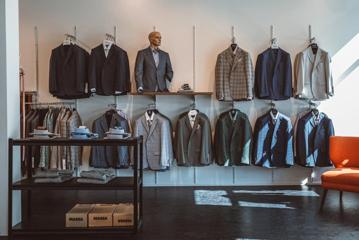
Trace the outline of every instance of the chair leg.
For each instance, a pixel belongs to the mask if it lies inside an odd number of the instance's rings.
[[[328,190],[329,189],[324,189],[323,194],[322,192],[322,197],[321,201],[320,210],[324,209],[323,208],[323,206],[325,202],[326,197]]]
[[[343,192],[344,191],[340,191],[340,202],[342,202]]]

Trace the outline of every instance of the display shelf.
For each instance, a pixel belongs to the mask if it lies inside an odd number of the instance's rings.
[[[182,96],[180,95],[189,96],[195,96],[197,95],[210,96],[214,93],[212,92],[180,92],[182,93],[176,92],[146,92],[140,93],[136,92],[132,92],[129,94],[137,96],[139,95],[150,96]]]
[[[117,177],[105,184],[78,183],[77,181],[77,177],[63,183],[34,183],[35,178],[30,179],[26,179],[13,183],[13,190],[34,190],[38,189],[51,190],[131,190],[135,185],[134,181],[135,181],[133,177]],[[139,186],[142,182],[141,178],[138,178],[138,184]]]
[[[94,146],[92,145],[98,146],[117,145],[128,146],[133,145],[138,143],[142,143],[142,137],[131,137],[124,139],[81,139],[59,138],[33,138],[19,139],[11,140],[14,146],[56,146]]]

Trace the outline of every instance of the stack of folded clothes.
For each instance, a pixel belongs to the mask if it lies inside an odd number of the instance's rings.
[[[183,84],[179,90],[178,91],[179,93],[183,92],[181,93],[186,92],[192,92],[194,91],[190,88],[189,84]]]
[[[115,172],[108,169],[105,170],[96,170],[82,171],[80,174],[80,178],[77,179],[77,182],[82,183],[104,184],[108,183],[110,181],[115,178]]]
[[[39,170],[36,170],[34,176],[33,174],[33,178],[35,178],[34,182],[37,183],[62,183],[66,181],[71,180],[73,177],[74,172],[71,170],[56,170],[58,169],[42,170],[38,169]]]

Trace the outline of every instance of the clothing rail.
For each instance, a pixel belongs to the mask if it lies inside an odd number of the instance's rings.
[[[77,103],[75,102],[28,102],[24,104],[29,105],[33,105],[37,106],[48,105],[74,105]]]

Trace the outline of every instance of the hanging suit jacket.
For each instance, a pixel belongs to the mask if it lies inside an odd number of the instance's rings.
[[[254,70],[251,58],[249,53],[239,48],[233,53],[231,46],[218,55],[215,70],[216,94],[217,99],[226,101],[241,100],[249,100],[253,99],[254,75]]]
[[[91,148],[90,159],[90,166],[97,168],[128,168],[130,163],[129,154],[129,148],[126,146],[118,146],[120,147],[112,146],[96,146]],[[103,115],[96,119],[93,123],[92,127],[92,131],[99,134],[99,138],[105,138],[105,133],[109,131],[109,128],[120,127],[124,128],[125,132],[129,132],[129,128],[128,121],[124,118],[120,116],[117,112],[110,110]]]
[[[292,125],[290,119],[286,116],[280,113],[279,112],[277,118],[274,123],[270,112],[269,112],[257,119],[255,126],[254,133],[253,156],[253,160],[255,165],[269,168],[276,167],[288,167],[292,166],[294,162],[293,153],[293,138]]]
[[[51,146],[50,148],[51,153],[50,162],[50,168],[62,169],[62,165],[60,164],[61,160],[61,156],[62,148],[64,147],[56,146]],[[66,113],[66,109],[64,108],[62,108],[59,113],[55,123],[54,132],[56,134],[62,135],[61,134],[61,120],[65,117]]]
[[[332,121],[327,115],[323,113],[319,113],[318,117],[315,117],[311,111],[303,117],[299,119],[298,124],[297,130],[296,151],[296,160],[297,164],[308,167],[320,166],[318,167],[332,166],[329,156],[329,138],[334,135],[334,129]]]
[[[102,44],[91,50],[89,69],[89,89],[95,89],[94,92],[99,95],[112,95],[125,94],[131,90],[130,75],[128,56],[126,51],[116,45],[112,44],[107,57],[106,57],[103,44]]]
[[[135,69],[135,77],[137,89],[142,87],[144,91],[167,91],[166,79],[171,82],[173,77],[173,72],[171,63],[170,58],[168,53],[158,49],[159,55],[159,63],[157,68],[154,60],[151,47],[147,48],[139,51],[136,58]]]
[[[148,168],[152,170],[163,170],[168,169],[173,161],[172,133],[170,129],[170,124],[168,120],[159,114],[153,113],[154,115],[152,123],[150,127],[147,122],[145,114],[136,120],[134,128],[134,136],[143,136],[144,143],[143,144],[143,168]]]
[[[292,95],[292,68],[291,63],[290,54],[280,48],[278,49],[273,49],[269,48],[258,56],[256,65],[255,74],[255,88],[257,97],[261,99],[282,100],[289,99]]]
[[[67,169],[73,170],[74,169],[79,167],[81,163],[82,155],[82,147],[78,146],[70,146],[72,147],[68,147],[67,156]],[[82,125],[81,119],[79,113],[75,110],[73,110],[71,115],[68,119],[66,124],[67,126],[67,136],[71,137],[71,133],[75,131],[80,125]]]
[[[193,128],[192,127],[187,113],[180,116],[177,122],[176,128],[175,143],[175,151],[177,163],[180,166],[205,166],[210,164],[213,162],[212,145],[212,134],[211,129],[210,122],[208,118],[204,113],[198,112],[196,116]]]
[[[317,100],[324,100],[334,95],[334,89],[330,63],[331,61],[328,52],[318,48],[317,52],[314,56],[312,49],[309,47],[302,52],[297,54],[295,64],[294,75],[295,79],[294,88],[294,93],[297,97],[306,99]]]
[[[243,165],[249,165],[251,161],[251,153],[252,133],[252,129],[249,121],[247,115],[238,110],[234,109],[235,114],[233,118],[232,114],[232,110],[222,113],[217,121],[216,126],[214,141],[215,159],[217,164],[222,166]]]
[[[76,45],[72,44],[70,45],[61,45],[56,48],[52,50],[50,61],[49,82],[49,90],[52,95],[59,98],[66,99],[71,99],[84,98],[89,96],[88,91],[86,88],[86,84],[88,81],[88,70],[89,54],[83,49]]]

